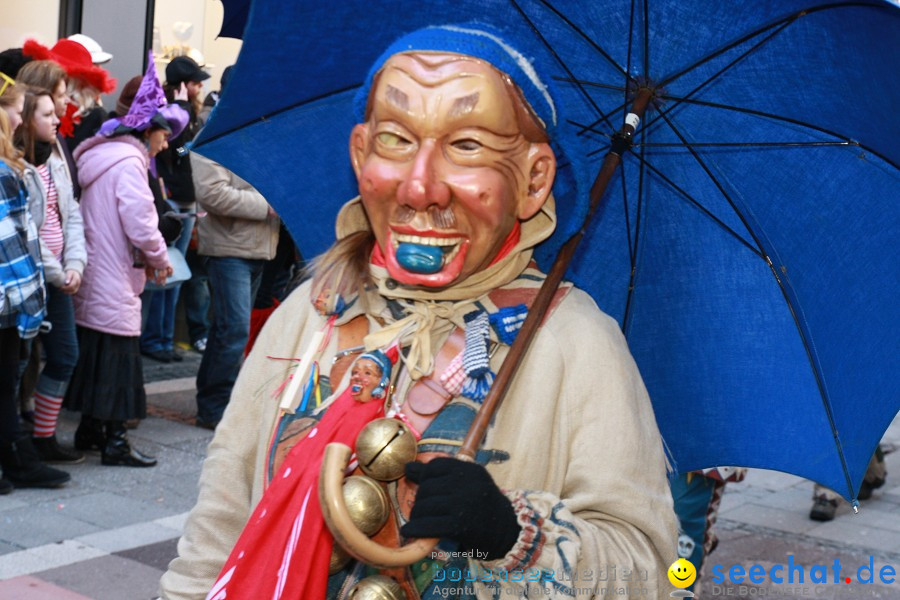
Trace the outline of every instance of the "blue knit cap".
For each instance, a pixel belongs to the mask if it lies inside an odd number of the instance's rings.
[[[471,56],[486,61],[511,78],[518,86],[534,112],[541,120],[550,138],[550,144],[556,156],[558,167],[553,192],[557,205],[558,228],[553,237],[539,246],[537,256],[545,269],[560,247],[580,226],[586,212],[588,184],[580,182],[584,153],[580,150],[581,143],[561,115],[563,109],[554,82],[548,74],[562,70],[548,66],[546,57],[539,57],[537,51],[528,57],[522,52],[537,44],[535,40],[516,39],[514,44],[508,34],[494,27],[479,23],[433,26],[409,33],[392,43],[375,62],[353,100],[357,122],[364,122],[366,107],[374,78],[391,56],[399,53],[419,51],[445,52]]]

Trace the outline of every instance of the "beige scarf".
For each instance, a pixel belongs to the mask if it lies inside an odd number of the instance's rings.
[[[370,265],[370,275],[380,296],[399,301],[407,312],[405,318],[388,323],[385,327],[366,336],[365,343],[367,349],[383,348],[397,341],[409,349],[403,359],[412,378],[416,380],[431,373],[433,369],[433,357],[443,339],[456,327],[464,327],[464,315],[472,311],[476,303],[492,291],[509,283],[521,274],[531,261],[534,247],[551,235],[556,226],[555,202],[552,195],[539,212],[529,220],[521,222],[521,233],[519,242],[506,256],[487,268],[452,286],[436,290],[405,287],[392,282],[393,288],[387,285],[389,278],[386,268]],[[336,232],[339,239],[356,232],[371,230],[361,199],[357,197],[343,206],[338,216]]]

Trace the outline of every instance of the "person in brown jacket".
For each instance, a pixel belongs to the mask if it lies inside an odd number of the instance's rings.
[[[243,351],[248,339],[251,310],[261,278],[264,262],[275,257],[280,225],[279,219],[262,195],[248,183],[221,165],[196,154],[191,154],[191,161],[197,202],[207,214],[200,219],[198,227],[198,249],[207,269],[212,295],[212,319],[208,341],[197,377],[197,426],[212,429],[217,425],[227,404],[241,364]]]

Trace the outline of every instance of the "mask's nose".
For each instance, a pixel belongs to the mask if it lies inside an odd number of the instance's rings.
[[[435,139],[424,139],[413,161],[410,172],[398,189],[398,198],[399,202],[419,212],[423,212],[433,205],[443,209],[450,203],[450,189],[441,179],[441,164],[443,159],[439,145]]]

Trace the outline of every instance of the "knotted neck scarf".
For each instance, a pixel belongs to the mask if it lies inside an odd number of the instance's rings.
[[[416,380],[431,373],[433,369],[433,357],[443,339],[456,327],[465,328],[465,315],[476,308],[475,304],[492,291],[509,283],[521,274],[531,261],[534,247],[551,235],[556,226],[555,202],[551,194],[541,211],[531,219],[521,222],[521,233],[518,243],[504,256],[486,268],[451,286],[438,290],[404,287],[391,280],[386,268],[370,263],[369,274],[379,296],[394,301],[402,307],[405,316],[396,320],[384,311],[387,322],[383,328],[366,335],[365,344],[367,350],[382,348],[399,339],[402,346],[407,348],[405,355],[401,355],[411,378]],[[356,232],[371,230],[361,200],[358,196],[343,206],[337,219],[337,235],[339,239]]]

